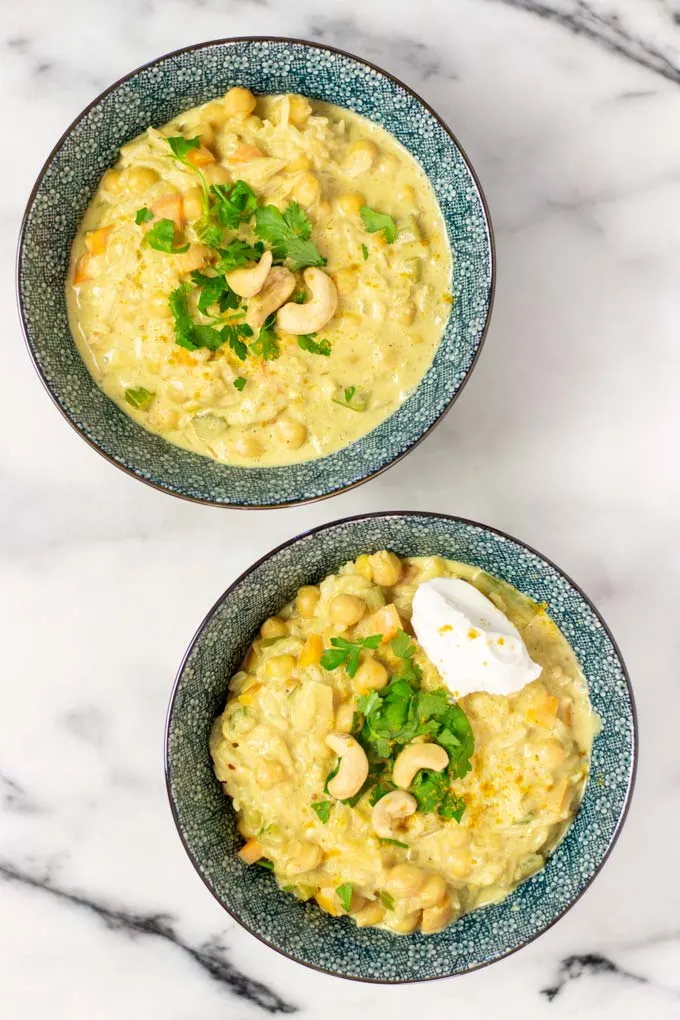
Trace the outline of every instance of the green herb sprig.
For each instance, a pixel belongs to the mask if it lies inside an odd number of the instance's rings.
[[[397,225],[393,217],[388,214],[377,211],[367,206],[362,206],[360,212],[365,228],[370,234],[382,230],[386,241],[391,244],[396,240],[398,233]]]
[[[331,671],[343,665],[348,675],[353,678],[358,670],[361,652],[365,649],[375,649],[382,643],[382,635],[378,634],[353,642],[340,637],[331,638],[331,643],[333,647],[324,651],[321,657],[320,664],[325,669]]]
[[[255,233],[264,241],[270,244],[274,258],[280,260],[288,260],[294,271],[310,266],[324,266],[328,262],[319,252],[311,237],[312,224],[307,215],[297,202],[292,202],[283,213],[276,206],[270,205],[259,208],[255,211]]]

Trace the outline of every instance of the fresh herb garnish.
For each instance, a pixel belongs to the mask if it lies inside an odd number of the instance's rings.
[[[307,299],[304,291],[298,291],[294,293],[294,294],[291,300],[295,303],[301,304],[305,303]]]
[[[330,671],[344,665],[347,673],[350,677],[354,677],[359,667],[359,659],[361,651],[365,649],[375,649],[382,643],[382,635],[373,635],[356,642],[352,642],[340,637],[331,638],[332,648],[325,650],[321,658],[320,663],[323,668]]]
[[[327,260],[321,256],[314,242],[310,240],[312,224],[307,215],[297,202],[292,202],[283,213],[275,206],[269,205],[257,209],[255,213],[255,231],[258,237],[270,244],[274,258],[281,260],[288,259],[294,271],[310,266],[325,266]]]
[[[253,245],[239,238],[235,238],[224,248],[218,248],[219,259],[214,266],[215,271],[219,273],[229,273],[233,270],[244,266],[250,262],[259,260],[264,252],[264,247],[261,242],[257,242]]]
[[[325,781],[323,791],[325,794],[329,794],[328,785],[331,780],[336,776],[339,770],[340,766],[340,759],[339,757],[336,763],[327,775]]]
[[[149,246],[156,250],[167,253],[178,254],[186,252],[189,248],[188,242],[183,245],[175,246],[176,234],[174,220],[167,218],[161,218],[145,233],[145,239]]]
[[[329,819],[332,806],[332,801],[319,801],[311,803],[311,806],[323,824],[327,823]]]
[[[357,387],[353,386],[343,388],[339,391],[339,395],[332,398],[333,402],[341,406],[358,412],[362,412],[366,409],[368,402],[368,394],[358,391]]]
[[[380,838],[380,842],[383,843],[395,845],[401,848],[408,849],[408,844],[403,842],[396,839],[388,838]]]
[[[238,228],[241,222],[245,222],[251,218],[257,207],[257,198],[251,187],[245,181],[238,180],[233,184],[211,185],[210,190],[211,204],[214,210],[216,220],[222,227],[234,230]]]
[[[262,357],[265,361],[269,361],[278,359],[280,355],[280,349],[276,335],[274,325],[275,325],[276,313],[272,313],[267,319],[260,330],[257,339],[251,343],[250,348],[251,352]]]
[[[231,289],[224,275],[209,276],[197,270],[191,273],[192,282],[200,289],[197,305],[200,312],[207,315],[213,305],[218,304],[220,313],[223,313],[230,309],[236,309],[239,305],[240,299]]]
[[[130,388],[125,390],[125,400],[132,406],[137,409],[144,410],[148,408],[155,394],[142,387]]]
[[[391,244],[396,240],[398,233],[397,225],[393,217],[387,214],[374,210],[367,206],[363,206],[360,210],[361,215],[365,228],[369,233],[373,233],[382,230],[386,241]]]
[[[226,343],[241,361],[246,359],[248,350],[243,338],[251,338],[252,330],[244,323],[227,323],[218,328],[212,325],[200,325],[193,322],[190,315],[188,305],[188,284],[184,283],[171,293],[169,299],[169,305],[175,320],[175,342],[180,346],[190,351],[203,347],[215,351]],[[205,277],[212,284],[213,278]]]
[[[237,357],[242,361],[246,360],[248,352],[247,346],[243,339],[252,337],[253,333],[252,329],[245,323],[230,325],[228,324],[222,327],[221,333],[223,340],[227,342],[230,348]]]
[[[382,906],[387,910],[393,910],[395,905],[393,897],[385,891],[380,891],[379,896]]]
[[[369,256],[369,251],[366,245],[362,243],[361,247],[362,255],[364,260],[367,260]]]
[[[238,391],[242,391],[246,385],[247,380],[243,377],[238,377],[233,380],[233,385]]]
[[[143,207],[136,211],[135,220],[135,224],[140,225],[149,222],[154,219],[154,214],[148,207]]]
[[[266,858],[261,858],[255,862],[257,865],[268,870],[273,871],[274,869],[274,865],[272,861]]]
[[[298,345],[301,349],[313,354],[320,355],[326,357],[330,356],[331,352],[331,344],[326,338],[318,342],[314,339],[315,334],[309,334],[305,335],[298,335],[297,339]]]
[[[193,164],[189,161],[188,156],[189,152],[193,149],[199,149],[201,145],[201,141],[199,136],[189,139],[184,138],[183,136],[166,137],[166,139],[174,156],[180,162],[196,170]]]
[[[345,911],[349,912],[351,904],[353,889],[352,883],[344,883],[339,886],[335,890]]]

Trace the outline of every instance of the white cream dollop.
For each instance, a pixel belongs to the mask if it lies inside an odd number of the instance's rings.
[[[471,584],[459,578],[437,578],[420,584],[415,593],[412,608],[412,624],[417,640],[440,674],[445,684],[457,698],[479,690],[492,694],[507,695],[519,690],[541,674],[542,668],[531,659],[517,628],[492,602]]]

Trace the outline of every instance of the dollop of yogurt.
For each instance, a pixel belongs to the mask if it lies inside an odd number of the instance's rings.
[[[417,640],[440,674],[445,684],[457,698],[478,691],[507,696],[539,677],[543,668],[532,660],[518,630],[505,614],[471,584],[459,578],[437,578],[423,583],[416,589],[412,606],[412,624]]]

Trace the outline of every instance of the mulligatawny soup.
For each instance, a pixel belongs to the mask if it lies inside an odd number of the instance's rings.
[[[118,164],[104,175],[74,241],[66,290],[71,329],[88,369],[109,397],[144,427],[185,448],[233,465],[280,465],[324,456],[363,436],[396,410],[419,382],[432,361],[451,308],[451,257],[440,209],[424,172],[387,131],[350,111],[295,95],[255,96],[246,88],[234,87],[223,98],[185,112],[159,129],[151,128],[122,148]]]
[[[377,926],[395,933],[438,932],[464,913],[504,899],[522,881],[539,870],[563,836],[579,806],[588,773],[591,745],[598,724],[573,650],[544,609],[507,584],[474,567],[436,557],[400,559],[391,552],[360,556],[317,585],[300,588],[295,599],[265,623],[231,682],[225,710],[213,725],[210,745],[216,776],[232,799],[245,844],[239,854],[248,865],[270,867],[281,888],[302,900],[313,899],[332,916],[348,914],[359,926]],[[477,692],[455,700],[409,631],[413,596],[419,584],[437,577],[462,578],[487,596],[517,627],[533,661],[543,668],[539,677],[508,697]]]

